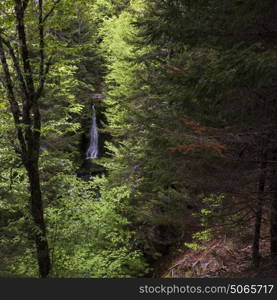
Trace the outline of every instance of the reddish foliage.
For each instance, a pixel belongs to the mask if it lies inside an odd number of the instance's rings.
[[[206,142],[208,143],[195,144],[179,145],[174,147],[170,147],[169,150],[172,151],[191,152],[197,152],[205,150],[207,150],[211,151],[216,154],[220,156],[222,156],[225,149],[225,146],[218,143],[214,143]]]
[[[197,122],[191,121],[193,120],[189,120],[182,118],[178,118],[178,122],[179,121],[187,126],[191,127],[192,130],[197,134],[202,134],[206,129],[205,127],[201,126],[201,124]]]

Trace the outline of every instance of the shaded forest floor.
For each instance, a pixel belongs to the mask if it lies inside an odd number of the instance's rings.
[[[252,244],[248,241],[235,240],[230,238],[222,237],[208,242],[204,245],[206,249],[200,250],[190,250],[185,246],[179,247],[156,263],[152,276],[156,278],[242,278],[277,278],[277,269],[273,267],[270,258],[270,246],[269,239],[262,239],[260,242],[261,263],[259,268],[254,268],[252,264]]]

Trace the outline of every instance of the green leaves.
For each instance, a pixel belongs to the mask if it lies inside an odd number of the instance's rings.
[[[54,263],[52,276],[59,277],[96,277],[106,278],[117,277],[115,278],[141,276],[147,272],[147,267],[140,252],[131,250],[132,246],[133,233],[128,229],[129,221],[121,214],[126,214],[129,209],[128,204],[129,191],[127,187],[120,187],[110,188],[106,179],[102,178],[95,178],[95,180],[90,182],[84,182],[73,177],[63,175],[59,178],[54,179],[64,183],[59,185],[60,196],[59,194],[55,207],[49,207],[47,210],[47,219],[49,223],[49,230],[50,245],[53,249]]]

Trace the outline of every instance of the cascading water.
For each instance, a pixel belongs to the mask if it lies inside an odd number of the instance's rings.
[[[98,158],[99,150],[98,141],[99,143],[99,136],[97,128],[96,112],[94,104],[92,107],[93,111],[92,120],[92,124],[90,132],[90,142],[89,147],[86,153],[86,159],[94,159]]]

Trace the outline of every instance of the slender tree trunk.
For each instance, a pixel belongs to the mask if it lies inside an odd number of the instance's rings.
[[[271,249],[271,256],[273,263],[277,265],[277,149],[275,145],[275,149],[273,151],[273,158],[272,156],[273,161],[275,161],[273,170],[272,175],[272,183],[273,195],[271,201],[271,216],[270,221]]]
[[[277,77],[273,81],[272,94],[273,98],[272,105],[271,130],[271,159],[273,163],[271,170],[271,192],[270,219],[270,240],[271,256],[273,264],[277,266],[277,137],[276,133],[277,129],[277,89],[275,86],[277,83]]]
[[[271,215],[270,220],[270,234],[271,238],[270,239],[271,253],[272,263],[277,266],[277,133],[277,90],[276,88],[277,78],[274,78],[272,81],[273,84],[271,90],[271,96],[273,100],[272,105],[272,110],[271,123],[272,127],[271,134],[271,148],[272,148],[271,152],[273,164],[271,175],[271,188],[272,194],[270,211]],[[271,43],[270,48],[276,47],[277,43],[277,36],[276,32],[277,24],[277,0],[272,0],[272,8],[269,19],[269,24],[268,28],[274,33],[270,41]]]
[[[272,200],[271,209],[271,254],[272,260],[277,267],[277,186],[275,189],[274,195],[274,199]]]
[[[262,147],[262,160],[260,168],[260,173],[258,185],[258,194],[256,212],[254,234],[252,252],[252,257],[253,263],[255,267],[259,267],[260,261],[260,251],[259,247],[260,241],[261,230],[263,211],[264,199],[264,195],[266,178],[267,156],[264,150],[264,144]]]

